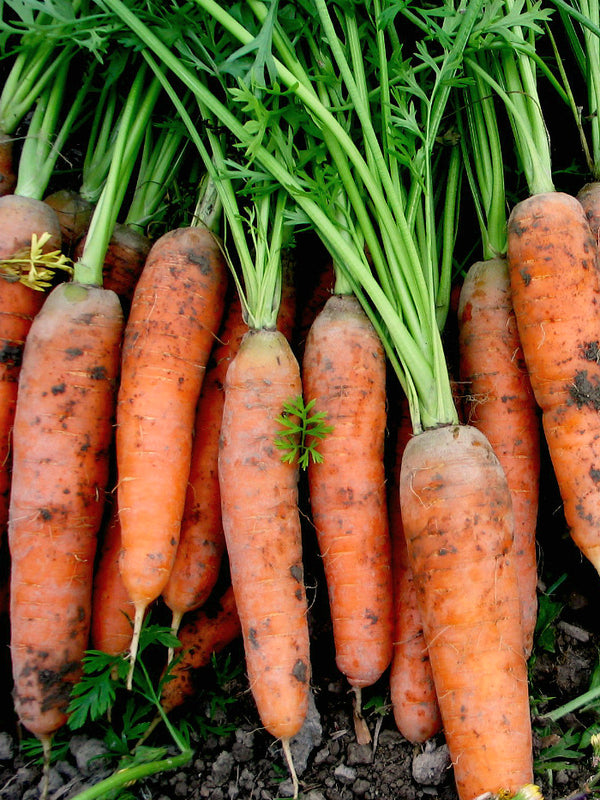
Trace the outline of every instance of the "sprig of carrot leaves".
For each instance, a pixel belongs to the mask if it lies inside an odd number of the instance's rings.
[[[317,412],[311,413],[316,401],[313,399],[305,403],[302,395],[298,396],[285,402],[282,413],[276,420],[283,426],[274,442],[276,447],[285,451],[281,459],[286,463],[293,463],[297,462],[300,468],[306,469],[311,460],[315,463],[321,463],[324,459],[317,447],[318,443],[333,431],[333,427],[325,423],[326,416],[325,412]]]

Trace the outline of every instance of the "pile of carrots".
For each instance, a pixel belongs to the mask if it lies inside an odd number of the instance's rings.
[[[281,742],[298,793],[289,744],[306,719],[311,681],[311,659],[299,489],[300,469],[306,469],[309,513],[324,570],[338,668],[352,689],[357,740],[368,743],[371,734],[361,712],[361,691],[388,676],[395,723],[407,740],[421,744],[442,730],[449,745],[460,800],[488,793],[513,795],[534,781],[527,669],[537,616],[536,532],[542,438],[548,446],[571,536],[600,572],[600,194],[594,171],[578,198],[556,190],[537,83],[541,75],[571,109],[574,94],[533,57],[551,22],[584,76],[600,42],[599,11],[562,1],[521,17],[516,2],[499,3],[492,26],[481,1],[443,12],[411,2],[400,12],[386,2],[361,5],[331,12],[317,0],[310,25],[297,2],[230,4],[199,0],[155,18],[136,0],[75,0],[67,24],[44,10],[6,12],[5,92],[0,98],[3,155],[0,209],[0,530],[10,552],[0,570],[6,578],[15,709],[19,722],[50,750],[52,736],[68,721],[68,704],[87,648],[128,656],[132,680],[141,628],[151,607],[168,608],[181,647],[161,701],[167,713],[192,692],[191,671],[241,635],[248,679],[263,726]],[[392,74],[404,24],[421,41],[415,53],[440,45],[436,56]],[[482,259],[469,267],[455,243],[478,222]],[[73,173],[57,168],[56,142],[68,153],[70,138],[87,156]],[[321,244],[318,266],[293,242],[296,224]],[[503,180],[527,184],[527,195],[509,203]],[[360,67],[360,31],[376,48]],[[585,85],[588,119],[598,120],[593,91]],[[77,74],[85,76],[75,98],[64,89]],[[3,122],[6,96],[20,112]],[[186,58],[178,60],[171,42],[179,36]],[[39,149],[12,144],[15,132]]]

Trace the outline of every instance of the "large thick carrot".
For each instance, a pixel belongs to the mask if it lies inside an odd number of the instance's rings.
[[[237,352],[248,327],[243,318],[240,298],[236,292],[228,304],[225,320],[204,378],[196,413],[190,471],[179,543],[172,570],[162,595],[173,614],[172,630],[177,631],[183,614],[200,607],[208,598],[218,577],[225,545],[221,514],[218,468],[219,441],[223,411],[225,379],[229,365]]]
[[[598,469],[600,462],[600,286],[597,246],[582,208],[575,198],[563,193],[553,192],[533,196],[515,206],[509,218],[508,237],[508,254],[513,302],[520,338],[536,401],[542,410],[542,421],[550,455],[564,506],[565,517],[573,540],[595,567],[600,571],[600,479]]]
[[[329,299],[311,327],[306,343],[303,362],[303,389],[306,402],[315,399],[314,412],[325,412],[327,421],[334,429],[319,444],[323,462],[309,464],[308,473],[311,513],[323,561],[329,596],[337,665],[355,691],[375,683],[390,663],[393,637],[391,555],[383,453],[386,422],[386,363],[382,344],[357,299],[350,295],[334,295]]]
[[[249,330],[227,372],[219,461],[219,475],[223,522],[230,564],[232,584],[241,624],[250,686],[263,724],[272,735],[286,742],[301,729],[308,706],[310,671],[307,605],[303,576],[301,529],[298,508],[298,465],[281,460],[281,451],[274,445],[282,426],[278,420],[287,401],[300,395],[302,389],[298,364],[285,337],[277,330]]]
[[[94,287],[68,283],[54,289],[33,322],[25,346],[14,425],[12,487],[10,505],[9,538],[12,563],[11,588],[11,651],[13,664],[15,709],[24,727],[45,741],[66,721],[66,709],[72,684],[78,679],[89,632],[92,578],[97,532],[101,520],[109,463],[109,450],[114,424],[114,401],[123,317],[116,294]]]
[[[190,468],[194,418],[206,364],[222,317],[226,282],[226,268],[218,241],[208,229],[198,227],[176,229],[164,235],[153,245],[135,293],[124,336],[121,379],[117,409],[117,435],[118,499],[122,538],[121,575],[136,611],[130,661],[133,666],[141,624],[146,607],[161,594],[167,583],[176,554]]]
[[[405,447],[413,435],[406,399],[402,397],[393,416],[396,428],[394,432],[395,439],[392,474],[388,492],[394,590],[394,639],[393,654],[390,669],[390,696],[395,723],[404,737],[414,743],[422,743],[438,733],[441,727],[441,719],[428,651],[424,636],[422,619],[411,567],[409,562],[400,504],[400,471]]]
[[[513,531],[510,491],[502,468],[484,435],[472,426],[448,425],[413,436],[405,448],[400,479],[400,498],[405,534],[447,743],[450,751],[460,800],[472,800],[485,792],[516,791],[532,781],[532,744],[526,660],[523,651],[517,572],[511,556]]]
[[[493,448],[505,472],[511,493],[514,522],[514,557],[518,572],[525,655],[530,656],[537,616],[537,574],[536,533],[539,491],[540,455],[540,434],[539,415],[523,355],[512,304],[508,265],[505,259],[496,258],[474,263],[466,275],[462,288],[458,310],[460,370],[465,411],[468,422],[483,432]]]

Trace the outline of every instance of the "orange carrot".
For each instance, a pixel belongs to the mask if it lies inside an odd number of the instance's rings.
[[[18,280],[16,275],[7,274],[0,264],[0,521],[0,538],[4,536],[8,522],[11,458],[11,438],[17,394],[18,379],[26,337],[32,322],[44,302],[46,294]],[[46,232],[52,235],[43,248],[44,252],[60,249],[60,228],[55,213],[36,200],[13,195],[0,198],[0,260],[12,258],[21,250],[30,250],[32,233],[40,237]]]
[[[223,523],[231,571],[231,578],[242,629],[249,682],[263,724],[274,737],[282,739],[284,746],[301,728],[307,711],[310,674],[307,604],[303,576],[301,529],[298,508],[298,465],[283,460],[275,442],[281,430],[280,416],[286,403],[301,394],[301,383],[298,364],[285,337],[278,330],[251,329],[244,337],[238,353],[227,371],[219,461],[219,475]]]
[[[123,545],[120,567],[124,583],[135,606],[135,623],[131,651],[131,664],[133,669],[139,633],[145,609],[165,588],[175,559],[190,468],[194,418],[206,363],[222,317],[226,280],[226,269],[219,244],[211,232],[203,228],[180,228],[165,234],[153,245],[135,293],[124,337],[121,380],[117,409],[117,435],[118,499]]]
[[[181,657],[170,670],[171,679],[164,683],[161,695],[161,704],[166,713],[183,704],[195,691],[194,672],[209,665],[213,653],[218,653],[241,635],[241,629],[232,587],[228,586],[216,605],[211,602],[191,616],[181,627],[178,634],[181,645],[174,654]]]
[[[116,498],[112,498],[110,514],[104,533],[93,582],[90,640],[91,648],[113,655],[127,653],[131,643],[134,613],[134,608],[123,583],[119,568],[119,558],[121,547],[121,532]]]
[[[441,727],[441,718],[423,627],[412,571],[409,561],[400,505],[400,469],[404,450],[413,433],[406,400],[403,396],[395,420],[396,424],[393,472],[388,501],[393,554],[394,604],[394,646],[390,672],[390,693],[394,717],[398,729],[406,739],[414,743],[422,743],[438,733]]]
[[[508,265],[504,259],[497,258],[475,263],[468,272],[462,288],[458,310],[460,366],[468,422],[483,432],[493,448],[505,472],[511,493],[514,522],[514,557],[518,572],[525,655],[529,658],[533,644],[533,637],[537,616],[537,578],[536,533],[538,506],[540,462],[540,436],[538,411],[523,356],[512,305]]]
[[[532,781],[532,742],[526,661],[523,653],[517,573],[511,556],[513,528],[510,493],[503,469],[484,435],[472,426],[447,425],[415,435],[405,447],[400,478],[400,499],[405,533],[445,734],[451,757],[460,800],[470,800],[486,792],[516,791]]]
[[[509,218],[508,237],[508,255],[513,303],[522,347],[536,400],[542,411],[542,421],[549,452],[564,506],[565,517],[573,540],[596,569],[600,571],[600,494],[598,490],[600,478],[600,336],[600,289],[597,246],[582,207],[575,198],[560,192],[533,195],[515,206]]]
[[[386,363],[382,344],[356,298],[350,295],[333,295],[311,327],[306,343],[303,364],[303,388],[306,402],[315,399],[314,412],[324,412],[333,430],[319,445],[322,463],[309,463],[308,474],[311,511],[323,560],[331,611],[337,665],[359,697],[361,688],[375,683],[390,663],[392,652],[392,599],[391,548],[388,523],[383,455],[386,420]]]
[[[119,351],[122,329],[122,313],[116,294],[95,287],[65,282],[54,289],[33,322],[25,345],[14,424],[13,471],[10,505],[9,540],[12,563],[11,586],[11,650],[13,667],[15,707],[22,725],[45,742],[65,721],[71,686],[78,680],[89,633],[92,578],[97,534],[103,510],[114,421],[114,396],[119,363]]]
[[[177,632],[183,614],[202,606],[212,591],[218,576],[225,544],[221,515],[218,464],[219,441],[224,401],[224,385],[228,367],[238,350],[242,339],[249,328],[243,319],[240,296],[236,293],[229,303],[223,329],[211,356],[211,361],[203,381],[196,414],[190,472],[178,547],[170,577],[163,591],[163,598],[173,613],[172,631]]]

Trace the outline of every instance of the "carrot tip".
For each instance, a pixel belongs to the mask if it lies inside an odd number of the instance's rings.
[[[49,789],[49,779],[51,756],[52,736],[43,735],[39,737],[43,750],[43,764],[42,783],[40,791],[40,800],[47,800]]]
[[[134,625],[132,638],[130,646],[129,657],[130,664],[126,684],[127,689],[131,691],[133,684],[133,675],[136,661],[140,635],[145,612],[145,605],[136,604],[135,608]]]
[[[299,793],[299,784],[297,774],[293,762],[290,746],[290,742],[288,738],[283,738],[281,741],[283,751],[290,774],[293,786],[293,796],[294,800],[297,800]]]
[[[352,687],[354,695],[353,702],[353,717],[355,733],[357,743],[361,745],[366,744],[370,744],[372,740],[370,732],[362,713],[362,693],[360,687]]]

